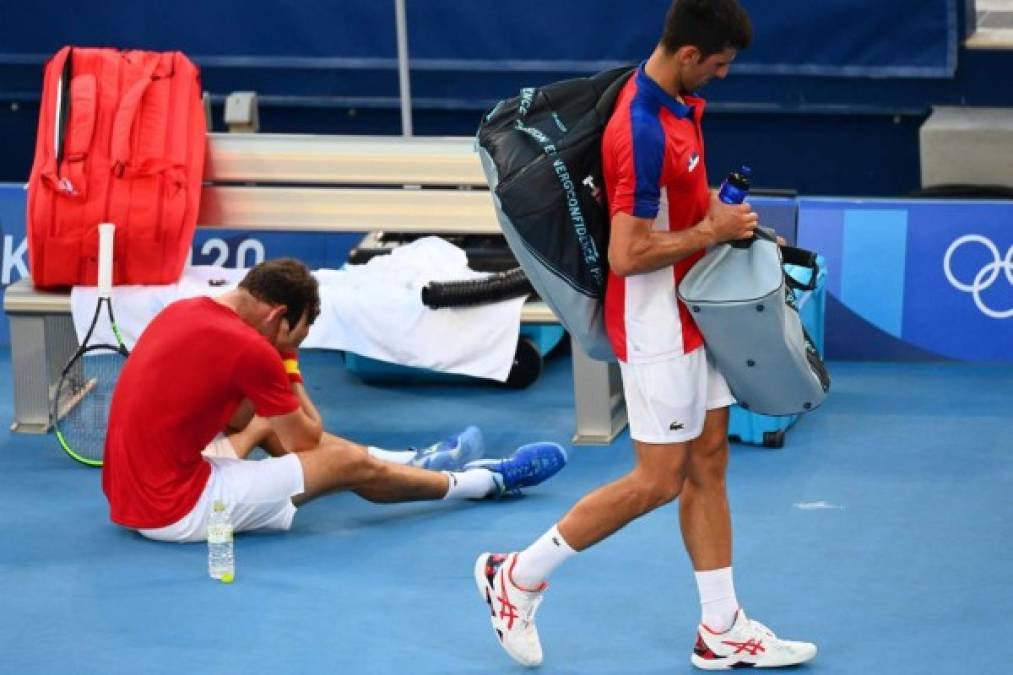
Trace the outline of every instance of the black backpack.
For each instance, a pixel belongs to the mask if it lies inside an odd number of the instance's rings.
[[[505,239],[534,288],[589,356],[601,360],[616,360],[604,330],[602,313],[607,267],[609,219],[601,166],[601,139],[619,93],[634,69],[626,65],[591,77],[561,81],[538,88],[526,88],[516,97],[501,101],[484,116],[477,135],[479,151]]]

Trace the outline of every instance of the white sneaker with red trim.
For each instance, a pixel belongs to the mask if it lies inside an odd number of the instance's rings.
[[[783,640],[776,637],[773,632],[761,623],[748,619],[743,610],[739,609],[734,623],[728,631],[717,634],[701,624],[698,629],[696,644],[691,659],[693,665],[704,670],[719,670],[754,667],[764,668],[791,666],[803,663],[815,657],[818,648],[812,643]]]
[[[482,553],[475,562],[474,575],[480,595],[490,608],[492,626],[503,648],[516,661],[522,665],[530,667],[541,665],[543,654],[534,620],[535,614],[542,600],[547,583],[535,590],[522,590],[511,580],[510,575],[517,559],[517,553],[503,554]]]

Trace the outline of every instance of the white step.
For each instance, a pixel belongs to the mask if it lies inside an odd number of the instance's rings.
[[[1013,188],[1013,108],[986,108],[941,106],[935,108],[920,130],[921,172],[922,187],[955,184],[978,185],[999,185]]]

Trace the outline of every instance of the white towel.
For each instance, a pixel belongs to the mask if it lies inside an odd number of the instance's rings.
[[[202,295],[217,295],[236,286],[246,271],[212,266],[186,267],[180,280],[174,284],[162,285],[138,285],[116,286],[112,292],[112,302],[115,319],[128,349],[132,349],[143,330],[156,314],[167,305],[177,300]],[[97,299],[97,289],[93,286],[74,286],[71,292],[71,309],[73,322],[79,343],[83,341],[93,316]],[[115,339],[105,317],[101,316],[92,339],[93,343],[115,344]]]
[[[421,303],[421,288],[430,281],[460,280],[485,276],[468,268],[465,251],[437,237],[426,237],[394,250],[390,255],[375,257],[364,265],[347,266],[340,270],[321,269],[313,273],[320,283],[321,313],[304,343],[303,347],[348,351],[388,362],[446,372],[505,381],[512,366],[524,297],[470,308],[430,310]],[[217,295],[234,287],[244,276],[245,270],[198,266],[187,268],[178,283],[162,286],[117,286],[113,292],[113,309],[126,345],[131,349],[146,325],[164,307],[175,300],[200,295]],[[71,308],[78,339],[82,340],[93,315],[97,294],[95,287],[73,287],[71,295]],[[93,340],[112,341],[111,332],[101,320]]]

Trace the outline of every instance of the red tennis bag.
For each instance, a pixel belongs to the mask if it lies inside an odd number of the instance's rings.
[[[206,126],[198,68],[180,52],[154,52],[64,47],[46,64],[35,155],[28,187],[27,222],[30,268],[34,285],[44,287],[96,284],[99,222],[116,224],[114,284],[159,284],[175,282],[182,272],[196,225],[205,154]]]

